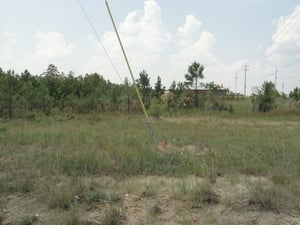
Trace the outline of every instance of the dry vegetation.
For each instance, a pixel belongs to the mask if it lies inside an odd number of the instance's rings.
[[[20,224],[24,225],[37,224],[101,224],[105,225],[132,224],[247,224],[300,224],[300,156],[299,147],[300,118],[295,115],[262,115],[250,116],[216,114],[212,114],[163,118],[152,122],[157,136],[161,139],[160,144],[154,142],[142,117],[135,115],[79,115],[38,118],[34,121],[16,120],[0,123],[0,224]]]

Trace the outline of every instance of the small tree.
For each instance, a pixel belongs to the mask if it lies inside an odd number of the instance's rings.
[[[300,88],[297,87],[293,89],[294,90],[289,93],[289,97],[297,101],[299,101],[300,99]]]
[[[136,80],[137,85],[140,89],[141,90],[143,103],[144,103],[146,107],[149,107],[150,103],[150,95],[151,91],[150,78],[145,70],[143,70],[143,71],[139,73],[139,79]]]
[[[276,106],[275,101],[277,96],[278,98],[279,94],[275,87],[274,83],[265,81],[260,89],[261,90],[258,90],[256,97],[256,101],[258,104],[258,110],[262,112],[267,112],[273,110]],[[255,101],[254,102],[255,104]]]
[[[172,102],[173,107],[179,107],[181,103],[183,97],[183,93],[185,89],[185,86],[183,82],[179,82],[177,83],[174,81],[173,81],[169,89],[170,93],[172,93],[171,98],[169,98],[168,106],[168,110]]]
[[[203,79],[204,77],[203,70],[204,72],[204,66],[197,62],[193,62],[188,68],[188,72],[185,76],[186,81],[185,84],[187,87],[194,88],[195,90],[195,106],[198,107],[198,90],[197,92],[198,86],[198,79]]]
[[[165,88],[162,84],[162,82],[160,76],[157,77],[157,82],[155,84],[154,92],[154,96],[156,97],[159,102],[160,102],[160,97],[164,94],[165,90]]]

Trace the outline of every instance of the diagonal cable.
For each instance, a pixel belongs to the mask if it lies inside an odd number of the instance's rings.
[[[89,24],[95,35],[103,50],[106,56],[109,60],[112,66],[119,78],[121,82],[122,84],[123,82],[123,81],[120,74],[112,60],[112,59],[108,53],[99,36],[88,15],[80,0],[78,0],[80,6]]]

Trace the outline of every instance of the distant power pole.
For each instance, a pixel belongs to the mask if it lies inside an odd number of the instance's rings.
[[[278,69],[276,67],[275,76],[275,88],[276,90],[277,82],[277,77]]]
[[[246,96],[246,86],[247,88],[246,82],[247,74],[248,66],[250,65],[247,65],[247,61],[244,66],[243,66],[245,71],[244,82],[244,96]]]
[[[235,94],[237,94],[237,74],[236,72],[235,81]]]

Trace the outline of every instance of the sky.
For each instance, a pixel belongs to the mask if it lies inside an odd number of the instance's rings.
[[[187,72],[189,65],[196,61],[205,66],[203,83],[214,82],[227,88],[234,92],[244,93],[245,75],[245,66],[247,62],[246,81],[246,92],[248,96],[266,81],[276,82],[277,91],[287,93],[300,84],[300,0],[187,0],[183,1],[165,0],[134,0],[126,1],[108,0],[114,19],[118,29],[135,78],[144,70],[148,73],[152,87],[160,75],[163,85],[168,89],[173,81],[180,82],[185,80],[184,76]],[[102,75],[106,79],[116,83],[122,83],[126,77],[130,78],[129,73],[106,8],[104,0],[0,0],[1,9],[0,18],[0,67],[4,70],[12,69],[17,73],[21,73],[26,69],[34,75],[39,75],[46,71],[49,64],[54,64],[62,72],[66,74],[71,70],[77,75],[96,72]],[[80,5],[80,1],[97,35],[91,27]],[[106,56],[105,51],[109,54],[110,59]]]

